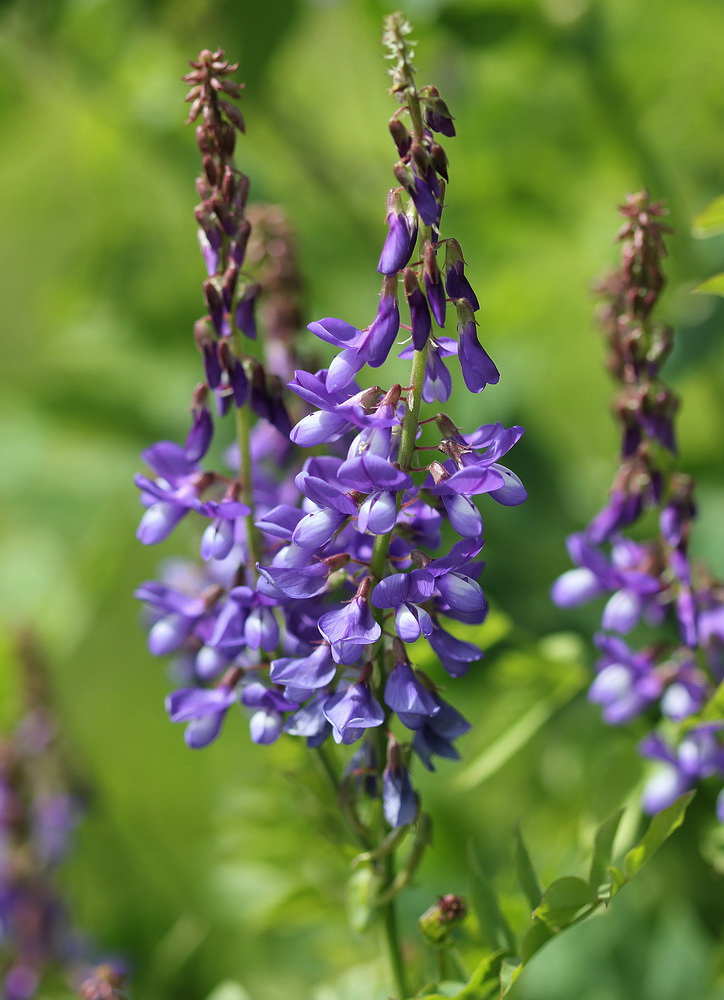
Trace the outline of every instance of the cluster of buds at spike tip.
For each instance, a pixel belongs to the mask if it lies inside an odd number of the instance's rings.
[[[330,739],[341,746],[359,744],[349,773],[364,774],[364,781],[343,781],[346,813],[356,814],[358,796],[377,796],[388,826],[404,829],[417,821],[421,804],[409,778],[412,757],[433,771],[435,758],[458,758],[455,742],[470,725],[441,695],[441,679],[463,675],[483,655],[478,646],[453,635],[447,622],[482,624],[488,607],[478,580],[484,527],[476,499],[486,493],[505,507],[523,502],[526,493],[518,477],[500,462],[524,431],[490,422],[466,434],[443,414],[438,414],[439,444],[421,444],[436,417],[419,421],[421,403],[447,401],[453,384],[443,359],[458,353],[458,340],[432,332],[456,315],[464,380],[473,393],[498,380],[498,371],[478,342],[474,315],[478,308],[457,240],[432,238],[431,221],[440,227],[442,182],[432,181],[441,164],[431,130],[450,119],[434,87],[418,95],[401,22],[387,27],[399,41],[396,94],[404,101],[396,121],[408,110],[412,123],[404,168],[428,186],[428,195],[392,190],[387,200],[388,235],[378,264],[383,277],[380,301],[367,327],[329,316],[308,325],[316,336],[339,350],[326,369],[307,371],[297,363],[289,387],[307,411],[290,432],[292,446],[316,449],[299,467],[273,418],[254,407],[260,417],[251,434],[252,481],[201,468],[209,438],[203,391],[198,393],[192,430],[184,446],[162,441],[145,453],[157,477],[138,480],[149,508],[140,533],[143,541],[159,541],[188,513],[208,519],[202,546],[205,570],[176,568],[167,580],[143,584],[137,594],[148,606],[150,651],[175,655],[175,675],[183,685],[167,699],[171,721],[186,723],[186,742],[197,749],[217,738],[225,719],[241,705],[249,714],[252,740],[267,745],[284,733],[304,737],[312,748]],[[203,353],[229,372],[240,360],[225,327],[236,316],[236,295],[222,283],[197,336]],[[248,240],[247,263],[258,265],[263,317],[265,295],[298,294],[297,277],[280,265],[272,282],[267,266],[289,260],[268,220],[265,241]],[[413,356],[410,386],[362,386],[358,380],[366,368],[377,369],[386,361],[401,333],[401,301],[409,310],[412,341],[400,356]],[[438,680],[420,671],[408,655],[411,642],[424,638],[440,665]],[[461,538],[442,552],[442,523],[446,518]],[[439,460],[419,467],[415,455],[440,447]],[[226,268],[234,238],[229,232],[219,245]],[[418,235],[422,234],[420,259],[411,263]],[[228,381],[238,407],[236,382]]]
[[[187,123],[197,122],[196,138],[202,161],[202,172],[197,181],[197,190],[201,200],[195,209],[199,240],[207,271],[203,291],[208,313],[196,324],[195,337],[204,360],[206,382],[216,396],[219,412],[223,415],[232,404],[238,408],[247,404],[260,416],[267,418],[284,433],[288,433],[290,422],[280,398],[278,378],[267,375],[260,363],[247,356],[243,348],[244,338],[253,342],[257,337],[256,307],[260,292],[260,283],[249,277],[246,265],[251,225],[246,213],[250,184],[248,177],[236,168],[234,157],[237,132],[245,132],[244,118],[234,101],[241,97],[243,86],[228,78],[239,67],[226,61],[223,50],[203,50],[184,79],[192,87],[185,99],[192,105]]]
[[[126,989],[126,978],[122,971],[110,965],[105,964],[95,968],[82,981],[78,993],[82,1000],[128,1000],[129,995]]]
[[[617,237],[623,243],[620,268],[597,287],[605,297],[600,317],[608,349],[608,367],[620,386],[613,409],[621,427],[621,459],[608,502],[584,531],[568,538],[569,553],[577,568],[564,573],[554,584],[552,598],[559,606],[573,606],[602,595],[608,597],[596,642],[602,653],[589,697],[602,706],[604,719],[611,724],[625,723],[655,705],[670,728],[670,737],[653,734],[641,743],[641,753],[664,764],[644,791],[644,807],[652,813],[664,808],[701,778],[724,777],[723,722],[700,714],[724,675],[724,607],[722,587],[705,569],[692,564],[687,551],[696,510],[693,479],[674,469],[675,445],[674,417],[679,401],[660,376],[660,369],[672,346],[672,331],[652,315],[665,282],[661,262],[666,253],[664,235],[671,230],[660,221],[667,209],[643,192],[629,197],[621,211],[626,220]],[[675,624],[679,641],[658,640],[636,652],[623,639],[643,623],[659,629],[668,618]],[[659,534],[649,541],[633,541],[626,533],[650,511],[659,512]],[[718,799],[719,818],[724,822],[724,792]]]

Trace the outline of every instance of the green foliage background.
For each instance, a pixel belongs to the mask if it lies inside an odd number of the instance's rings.
[[[129,956],[137,997],[205,998],[221,980],[240,982],[254,1000],[375,998],[375,940],[351,936],[344,925],[344,886],[349,858],[337,845],[343,834],[301,746],[283,742],[270,749],[250,746],[243,721],[235,718],[215,746],[193,754],[164,716],[165,669],[147,654],[131,592],[166,557],[195,546],[190,535],[146,551],[133,538],[139,510],[132,482],[139,450],[158,438],[184,435],[189,394],[200,373],[190,327],[203,308],[193,213],[197,159],[178,80],[199,48],[221,46],[241,64],[248,132],[237,154],[257,199],[285,204],[297,233],[309,319],[335,314],[364,326],[373,317],[379,281],[375,272],[394,157],[385,122],[394,109],[379,45],[381,3],[301,0],[6,0],[0,7],[0,187],[2,339],[0,467],[0,614],[4,622],[1,718],[7,729],[18,713],[12,635],[21,624],[35,629],[45,649],[69,746],[95,793],[66,882],[80,924],[108,951]],[[617,444],[589,286],[616,261],[617,202],[643,186],[669,201],[676,234],[670,241],[670,282],[659,314],[677,327],[677,346],[666,372],[684,400],[679,427],[682,462],[698,477],[701,517],[694,548],[724,574],[721,456],[724,319],[718,300],[689,290],[723,265],[723,238],[694,242],[689,221],[724,187],[722,7],[711,0],[410,0],[405,9],[417,27],[419,81],[436,83],[457,118],[458,138],[445,142],[452,167],[444,234],[460,239],[481,304],[481,337],[504,375],[499,387],[453,402],[450,415],[470,428],[497,418],[529,428],[512,461],[531,491],[524,508],[487,510],[485,588],[497,611],[482,641],[491,647],[484,665],[449,690],[476,725],[462,745],[465,762],[420,779],[436,823],[435,844],[402,908],[414,943],[414,920],[441,892],[465,891],[465,844],[472,838],[489,878],[505,895],[512,891],[512,832],[520,819],[532,854],[547,880],[577,871],[595,825],[626,799],[635,804],[644,772],[634,748],[643,730],[605,728],[584,696],[596,610],[562,613],[548,603],[549,584],[568,564],[563,540],[600,507],[613,474]],[[713,792],[701,792],[680,831],[610,911],[547,947],[510,994],[525,1000],[710,1000],[724,995],[721,983],[722,836],[712,821]],[[515,746],[497,742],[513,725],[520,738]],[[639,820],[633,804],[624,823],[633,834]],[[405,368],[392,363],[389,374],[404,383]]]

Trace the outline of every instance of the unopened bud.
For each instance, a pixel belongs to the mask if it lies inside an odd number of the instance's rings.
[[[409,151],[411,143],[411,138],[408,130],[404,123],[397,118],[392,118],[389,123],[389,130],[395,144],[398,152],[401,157],[406,156]]]
[[[461,897],[453,894],[447,894],[438,898],[437,902],[422,915],[418,922],[418,926],[423,936],[430,945],[439,946],[445,943],[452,929],[461,923],[467,913],[467,905]]]

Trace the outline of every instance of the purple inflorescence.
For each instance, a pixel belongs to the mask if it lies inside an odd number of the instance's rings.
[[[279,367],[279,341],[267,321],[257,328],[254,307],[265,302],[265,281],[248,282],[244,250],[255,245],[245,212],[248,183],[232,163],[234,129],[240,128],[224,95],[239,96],[222,53],[204,52],[188,77],[205,173],[198,183],[203,201],[196,211],[207,272],[205,291],[209,313],[195,325],[207,378],[194,394],[192,429],[184,447],[161,441],[144,454],[154,475],[137,477],[146,511],[138,535],[143,543],[161,542],[187,516],[202,520],[201,568],[177,569],[162,582],[147,582],[136,591],[149,612],[149,649],[156,655],[174,653],[181,686],[166,700],[170,720],[186,724],[187,745],[198,749],[216,739],[228,715],[247,709],[253,741],[267,745],[284,733],[305,737],[309,745],[358,743],[370,780],[359,785],[382,795],[384,816],[392,827],[414,823],[420,807],[408,773],[411,752],[432,770],[434,756],[457,758],[454,742],[470,725],[440,697],[437,682],[415,667],[411,643],[424,639],[449,676],[460,676],[483,655],[478,646],[451,634],[449,620],[480,624],[488,607],[478,580],[484,526],[476,498],[488,493],[503,506],[521,503],[527,495],[517,476],[499,462],[523,432],[491,423],[465,434],[444,413],[420,423],[420,402],[447,401],[453,385],[444,358],[459,356],[466,385],[475,393],[498,381],[499,372],[477,339],[477,307],[457,241],[439,238],[447,162],[432,133],[455,134],[449,112],[434,87],[418,92],[409,79],[392,87],[402,106],[390,126],[401,158],[394,170],[400,184],[387,196],[387,232],[377,269],[383,276],[380,299],[367,327],[329,316],[308,324],[311,332],[338,351],[327,367],[309,372],[296,362],[288,408],[259,361],[245,357],[245,336],[273,346]],[[401,304],[409,312],[412,343],[402,356],[412,357],[411,386],[360,387],[363,370],[382,367],[401,335]],[[213,393],[220,416],[237,409],[238,448],[232,450],[227,472],[209,471],[203,464],[215,429],[205,401]],[[449,301],[458,317],[459,340],[433,334],[433,322],[443,327]],[[445,519],[461,539],[439,552]],[[287,428],[283,415],[294,410],[298,420]],[[294,360],[290,337],[285,338],[287,362]],[[430,449],[439,457],[418,464]]]
[[[623,244],[621,267],[600,286],[606,301],[600,317],[609,348],[608,365],[620,388],[614,405],[622,430],[621,464],[606,504],[585,530],[568,538],[568,549],[575,568],[564,573],[553,585],[552,598],[560,607],[572,607],[603,596],[602,632],[595,639],[601,653],[588,697],[600,706],[608,724],[625,724],[650,709],[657,709],[666,735],[652,734],[641,742],[640,754],[661,764],[643,792],[644,809],[656,813],[707,777],[724,778],[723,722],[712,721],[705,706],[724,677],[724,587],[702,566],[693,566],[687,550],[695,511],[693,480],[679,471],[671,471],[676,450],[673,418],[679,401],[661,379],[660,369],[672,346],[672,331],[651,317],[664,283],[661,260],[665,254],[664,234],[670,231],[660,220],[666,211],[661,203],[651,203],[647,192],[630,196],[621,210],[626,220],[618,238]],[[650,512],[658,513],[658,535],[649,541],[634,540],[625,533]],[[635,651],[623,637],[637,632],[641,625],[656,629],[655,639],[646,647]],[[720,797],[719,816],[724,821],[724,792]]]

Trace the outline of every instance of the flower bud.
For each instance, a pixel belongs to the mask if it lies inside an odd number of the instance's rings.
[[[467,914],[467,905],[462,897],[452,894],[447,894],[438,898],[437,902],[431,907],[419,918],[418,926],[427,943],[435,947],[439,947],[445,943],[452,929],[461,923]]]
[[[411,143],[411,138],[407,127],[398,118],[394,117],[389,122],[389,130],[395,144],[398,152],[401,157],[406,156],[409,151]]]

